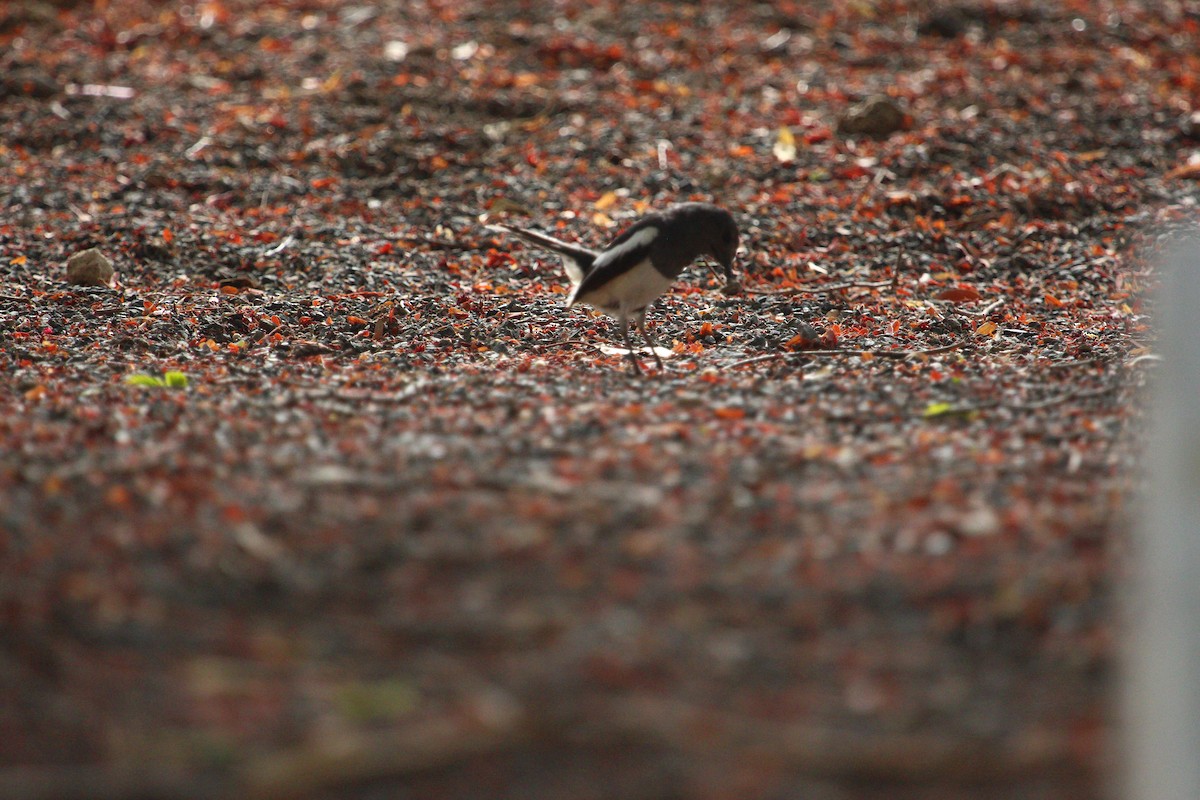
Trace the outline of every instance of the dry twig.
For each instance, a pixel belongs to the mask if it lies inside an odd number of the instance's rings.
[[[1041,410],[1074,400],[1096,398],[1105,396],[1117,390],[1120,385],[1112,384],[1098,389],[1084,389],[1068,391],[1056,396],[1042,400],[1030,402],[1009,402],[1002,399],[977,403],[968,403],[951,406],[940,411],[937,416],[954,416],[972,414],[981,411],[999,408],[1018,411],[1032,411]]]
[[[961,314],[979,317],[985,317],[1006,301],[1004,297],[996,300],[980,309],[976,310],[971,310],[959,307],[954,310]]]
[[[878,282],[852,281],[836,284],[832,284],[813,286],[797,287],[775,290],[769,290],[743,287],[743,291],[750,294],[773,296],[787,296],[799,294],[826,294],[831,292],[853,288],[883,288],[897,286],[898,278],[894,275],[890,280]]]
[[[923,350],[907,350],[855,349],[807,350],[770,353],[741,360],[729,365],[729,369],[746,365],[796,356],[863,356],[885,358],[900,360],[918,356],[928,356],[952,351],[961,348],[969,340],[963,339],[951,344]]]
[[[735,752],[742,761],[758,756],[808,776],[847,780],[870,780],[892,783],[973,783],[1014,780],[1032,774],[1072,768],[1070,747],[1063,737],[1047,736],[988,742],[974,742],[934,735],[864,736],[806,724],[768,721],[658,698],[634,698],[618,703],[598,717],[600,727],[612,734],[620,731],[626,738],[654,740],[674,751],[701,757],[721,757]]]
[[[1129,360],[1125,365],[1127,367],[1133,367],[1143,362],[1160,363],[1163,361],[1163,356],[1153,353],[1145,353]]]

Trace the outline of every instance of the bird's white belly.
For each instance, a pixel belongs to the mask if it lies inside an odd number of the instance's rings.
[[[587,294],[576,296],[574,303],[585,303],[613,316],[620,316],[647,306],[664,293],[670,286],[672,281],[663,275],[647,260]]]

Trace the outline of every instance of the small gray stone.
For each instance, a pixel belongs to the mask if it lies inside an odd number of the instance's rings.
[[[839,121],[838,129],[840,133],[851,135],[865,135],[875,137],[885,137],[903,128],[905,124],[905,114],[889,97],[877,96],[868,99],[850,108]]]
[[[67,262],[67,281],[72,284],[96,286],[107,286],[114,273],[111,261],[97,249],[93,248],[76,253]]]
[[[1200,111],[1194,111],[1189,114],[1184,116],[1180,121],[1179,128],[1180,132],[1185,138],[1193,140],[1200,140]]]
[[[932,10],[919,24],[916,31],[921,35],[934,35],[948,39],[953,39],[962,35],[967,31],[969,24],[968,14],[964,9],[951,7]]]

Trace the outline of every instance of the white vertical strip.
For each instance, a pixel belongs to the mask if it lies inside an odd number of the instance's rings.
[[[1126,684],[1124,689],[1128,800],[1200,800],[1200,239],[1192,239],[1180,246],[1165,266],[1158,306],[1159,351],[1164,360],[1156,369],[1146,461],[1149,469],[1135,544],[1135,574],[1126,607]]]

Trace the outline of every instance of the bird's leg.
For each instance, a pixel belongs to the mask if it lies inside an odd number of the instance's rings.
[[[622,315],[620,319],[621,331],[624,343],[627,349],[628,355],[633,367],[635,374],[641,374],[642,370],[633,349],[629,335],[629,321],[627,316]]]
[[[665,370],[664,364],[661,358],[657,352],[658,347],[657,343],[650,334],[647,329],[645,323],[645,309],[643,309],[635,319],[639,331],[644,339],[651,348],[651,352],[654,357],[660,371]]]

